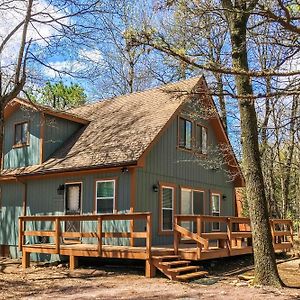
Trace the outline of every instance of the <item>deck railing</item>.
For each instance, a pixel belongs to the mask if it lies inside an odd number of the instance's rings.
[[[216,216],[196,215],[175,215],[174,222],[174,246],[175,254],[178,254],[180,242],[182,238],[190,239],[197,244],[197,258],[200,260],[201,252],[210,249],[210,241],[217,241],[217,248],[225,249],[228,251],[228,255],[243,248],[252,247],[252,235],[249,218]],[[284,243],[289,242],[291,246],[293,243],[293,225],[291,220],[275,219],[270,219],[270,224],[274,248],[275,250],[288,248],[290,247]],[[181,223],[189,223],[188,228]],[[216,226],[212,224],[219,224]],[[217,228],[218,230],[213,230]]]
[[[151,213],[129,213],[127,214],[110,214],[88,215],[75,215],[53,216],[25,216],[19,217],[19,250],[21,251],[26,242],[26,237],[30,236],[33,237],[50,237],[54,239],[56,254],[60,254],[61,245],[61,241],[67,238],[71,239],[82,238],[88,238],[97,239],[98,251],[99,258],[102,254],[103,238],[118,238],[141,239],[145,239],[146,253],[146,257],[148,260],[151,256],[152,234],[152,217]],[[142,220],[146,221],[145,231],[135,232],[133,228],[130,225],[130,232],[119,231],[109,232],[104,232],[103,227],[103,221],[123,221],[125,220],[131,221]],[[70,221],[79,222],[97,222],[97,231],[67,232],[63,230],[62,222],[72,222]],[[26,224],[30,222],[48,222],[52,223],[52,230],[27,230]]]

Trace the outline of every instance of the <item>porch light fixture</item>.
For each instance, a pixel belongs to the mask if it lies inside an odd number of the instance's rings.
[[[225,201],[227,198],[227,196],[226,195],[222,195],[222,199]]]
[[[129,171],[127,167],[123,167],[121,170],[122,173],[127,173]]]
[[[63,195],[64,194],[65,186],[66,185],[62,184],[58,186],[57,190],[57,194],[59,195]]]
[[[152,188],[153,192],[158,192],[159,190],[158,184],[153,184]]]

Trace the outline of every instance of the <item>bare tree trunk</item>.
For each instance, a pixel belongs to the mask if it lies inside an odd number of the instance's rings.
[[[265,194],[258,140],[258,133],[257,118],[254,101],[252,97],[253,93],[252,84],[248,75],[236,75],[235,78],[238,96],[244,96],[249,95],[249,99],[244,98],[240,98],[239,105],[241,124],[242,146],[243,156],[244,172],[246,184],[246,193],[249,204],[249,209],[253,238],[255,269],[255,283],[264,285],[281,286],[282,284],[278,273],[272,241],[268,212],[267,203]],[[234,70],[249,71],[247,52],[247,48],[246,29],[248,18],[247,10],[246,6],[247,2],[239,1],[235,1],[235,7],[230,0],[222,0],[222,4],[226,11],[226,15],[230,28],[230,33],[232,49],[232,58]],[[256,0],[248,5],[254,7],[256,4]]]

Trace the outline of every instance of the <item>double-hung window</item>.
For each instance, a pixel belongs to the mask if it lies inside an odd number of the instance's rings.
[[[198,151],[203,154],[207,154],[207,128],[201,125],[197,124],[196,129],[196,136],[195,141],[196,139],[196,147],[197,151]]]
[[[212,193],[211,198],[211,208],[212,216],[220,216],[220,194],[214,193]],[[212,230],[215,231],[219,231],[220,229],[220,223],[218,222],[213,222],[212,225]]]
[[[179,119],[179,147],[187,149],[191,149],[192,147],[192,122],[188,120],[181,117]]]
[[[174,206],[174,187],[162,186],[161,187],[161,231],[172,231],[173,229]]]
[[[96,181],[96,212],[101,214],[102,213],[114,213],[115,209],[115,180],[98,180],[100,181]]]
[[[29,129],[28,122],[23,122],[21,123],[15,124],[14,142],[14,145],[17,146],[23,146],[28,144],[29,140],[29,132],[28,127]]]

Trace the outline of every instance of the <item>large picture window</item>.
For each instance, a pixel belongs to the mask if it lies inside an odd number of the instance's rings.
[[[20,146],[27,145],[29,141],[29,139],[28,122],[25,122],[21,123],[15,124],[14,143],[14,145],[16,146]]]
[[[99,180],[101,181],[96,181],[96,212],[99,213],[113,213],[115,210],[115,180]]]
[[[162,186],[161,189],[161,231],[172,231],[173,229],[174,206],[174,187]]]
[[[220,216],[220,194],[214,193],[212,193],[211,198],[211,208],[212,216]],[[215,231],[219,231],[220,229],[220,223],[218,222],[213,222],[212,225],[212,230]]]
[[[181,117],[179,119],[179,147],[189,149],[193,148],[192,147],[192,122]]]
[[[196,145],[197,151],[198,151],[203,154],[207,154],[207,128],[198,124],[197,123],[196,130]]]

